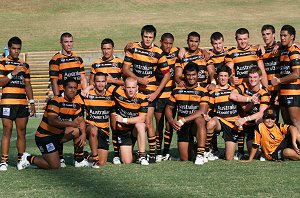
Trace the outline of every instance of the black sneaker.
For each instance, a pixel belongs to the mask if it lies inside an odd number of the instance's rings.
[[[151,164],[152,163],[156,163],[156,156],[150,156],[149,154],[148,158],[148,162]]]

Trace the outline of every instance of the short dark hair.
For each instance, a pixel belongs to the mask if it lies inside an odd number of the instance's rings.
[[[187,41],[191,38],[189,37],[198,37],[200,41],[200,34],[198,32],[192,31],[194,32],[191,32],[188,34]]]
[[[67,32],[66,32],[62,34],[60,38],[60,42],[61,40],[62,42],[64,37],[69,37],[67,38],[72,37],[73,37],[71,33]]]
[[[296,36],[296,31],[294,27],[290,25],[284,25],[281,29],[281,31],[286,31],[289,33],[287,34],[294,35],[294,41]]]
[[[235,35],[237,39],[237,35],[240,34],[240,35],[244,34],[248,34],[248,38],[249,36],[249,31],[245,28],[240,28],[237,30],[236,31]]]
[[[274,26],[269,24],[266,24],[262,26],[261,31],[262,32],[266,30],[271,30],[274,35],[275,31],[275,27]]]
[[[220,66],[217,70],[217,74],[218,76],[220,72],[224,72],[228,73],[229,76],[231,76],[232,72],[231,68],[224,64],[225,65]]]
[[[191,62],[188,62],[186,66],[184,67],[183,74],[186,75],[187,71],[196,71],[198,73],[199,72],[199,68],[197,64],[193,62],[189,61]]]
[[[257,66],[255,66],[251,67],[248,71],[248,77],[250,73],[251,74],[258,73],[260,77],[261,75],[262,77],[262,72],[260,68]]]
[[[102,48],[104,44],[111,44],[112,46],[113,47],[114,47],[114,43],[112,39],[108,38],[106,38],[102,40],[101,44],[101,48]]]
[[[8,42],[8,47],[11,47],[12,45],[13,44],[22,45],[22,42],[20,38],[16,36],[15,36],[11,38],[10,38]]]
[[[78,83],[74,78],[70,77],[69,79],[68,77],[65,81],[64,79],[63,86],[65,89],[66,87],[70,82],[75,82],[78,86]]]
[[[107,74],[106,74],[102,72],[98,72],[94,75],[94,79],[99,76],[103,76],[107,77]]]
[[[224,40],[224,38],[222,34],[223,33],[218,32],[215,32],[211,35],[210,39],[212,44],[212,40],[217,40],[221,39]]]
[[[169,38],[173,40],[174,40],[174,36],[170,33],[164,33],[161,37],[161,41],[162,41],[167,38]]]
[[[142,27],[141,32],[141,36],[142,38],[145,32],[150,33],[154,33],[154,39],[156,36],[156,28],[152,25],[146,25]]]

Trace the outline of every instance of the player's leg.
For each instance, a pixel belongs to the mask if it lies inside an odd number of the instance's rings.
[[[283,119],[285,124],[287,124],[291,125],[292,123],[292,121],[291,121],[288,109],[288,107],[285,107],[281,106],[280,110],[281,108],[281,115]]]
[[[93,125],[88,125],[86,129],[87,135],[89,140],[89,144],[91,149],[91,158],[89,158],[89,161],[93,161],[93,164],[98,162],[99,161],[98,150],[98,127],[97,127]]]
[[[106,164],[109,152],[109,136],[104,132],[107,131],[108,133],[109,129],[108,128],[104,131],[103,129],[99,129],[98,132],[98,146],[97,144],[98,152],[99,161],[98,165],[100,166],[104,166]]]
[[[28,117],[24,117],[22,118],[16,118],[15,123],[16,123],[17,139],[16,144],[18,152],[18,161],[19,163],[26,149],[26,128],[28,121]]]
[[[210,121],[208,121],[206,125],[207,133],[206,137],[205,152],[206,150],[205,155],[206,159],[212,161],[216,159],[216,157],[212,154],[210,149],[212,144],[213,138],[218,136],[213,135],[216,134],[214,133],[221,130],[221,125],[219,119],[216,117],[212,117]]]
[[[206,140],[207,133],[206,130],[206,122],[203,117],[197,117],[194,122],[196,126],[196,130],[197,148],[197,154],[195,164],[199,165],[203,165],[204,163],[204,156]]]
[[[164,114],[161,112],[155,112],[156,128],[156,152],[157,156],[156,157],[156,161],[158,162],[162,160],[162,156],[161,149],[163,137],[164,120]]]
[[[300,160],[300,155],[298,155],[294,149],[290,148],[285,148],[283,151],[284,158],[293,160],[297,161]]]
[[[223,136],[222,136],[225,142],[225,159],[228,160],[234,160],[236,145],[236,144],[238,140],[238,130],[236,126],[229,126],[224,123],[221,121],[220,120],[221,124],[221,129],[223,132]]]
[[[133,136],[137,138],[138,148],[138,152],[139,158],[138,160],[141,165],[149,165],[149,163],[147,159],[146,158],[146,150],[145,152],[146,146],[146,127],[145,123],[136,123],[133,132]]]
[[[74,146],[74,162],[75,160],[74,166],[77,167],[87,167],[89,166],[88,162],[84,157],[84,146],[79,146],[79,144],[80,138],[79,140],[80,135],[80,131],[78,128],[68,127],[65,130],[65,134],[63,139],[66,139],[67,141],[71,140],[71,136],[72,137]]]
[[[30,156],[28,161],[32,163],[30,164],[34,164],[40,168],[45,169],[56,169],[60,168],[60,160],[58,151],[52,153],[46,154],[41,155],[43,156],[42,158],[33,156]]]
[[[172,139],[173,133],[173,129],[167,119],[166,117],[165,120],[166,123],[165,124],[164,141],[164,147],[163,156],[163,160],[167,160],[171,159],[171,157],[169,153]],[[173,117],[177,116],[176,115],[176,108],[173,108]]]
[[[2,155],[1,160],[1,164],[0,169],[3,170],[7,170],[7,166],[8,158],[10,144],[11,134],[12,136],[13,121],[9,119],[5,118],[2,118],[3,131],[1,143],[1,151]]]
[[[298,130],[300,133],[300,107],[293,106],[295,107],[289,107],[288,109],[289,117],[291,121],[293,126],[295,126]]]
[[[132,145],[120,145],[120,152],[121,160],[124,164],[128,164],[132,163],[133,159],[132,152]]]
[[[148,109],[148,111],[146,117],[146,127],[148,136],[149,152],[149,162],[151,163],[155,163],[156,159],[155,156],[156,154],[155,149],[156,141],[155,130],[153,124],[153,120],[154,112],[155,108],[153,106],[149,106]]]

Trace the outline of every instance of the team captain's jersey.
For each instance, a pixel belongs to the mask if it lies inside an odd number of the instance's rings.
[[[176,66],[180,66],[180,61],[178,57],[179,49],[174,47],[170,50],[170,53],[168,54],[164,53],[167,59],[168,65],[170,69],[170,79],[167,83],[159,96],[159,98],[169,98],[173,89],[175,85],[174,79],[175,73],[175,68]],[[161,82],[163,78],[164,75],[162,74],[160,70],[156,70],[156,74],[157,84]]]
[[[268,88],[271,92],[272,91],[278,90],[278,86],[272,86],[271,81],[274,77],[278,77],[280,76],[279,71],[280,73],[280,51],[273,53],[273,49],[276,43],[274,43],[274,45],[270,47],[269,48],[265,47],[265,54],[264,54],[259,58],[263,61],[265,68],[265,70],[267,74],[268,82]]]
[[[247,97],[250,96],[250,97],[256,94],[258,94],[258,98],[259,104],[256,104],[250,109],[246,112],[245,111],[246,115],[242,115],[245,116],[252,115],[258,112],[261,107],[265,107],[267,108],[270,104],[270,96],[267,90],[261,85],[261,88],[257,91],[252,91],[248,83],[242,83],[242,84],[238,86],[235,90],[240,94]],[[250,121],[252,122],[246,122],[249,124],[255,124],[255,121]]]
[[[123,60],[117,57],[114,57],[112,60],[106,61],[101,58],[98,59],[92,64],[90,72],[95,75],[96,73],[100,72],[104,73],[109,74],[114,78],[121,79],[122,75],[122,68]]]
[[[222,89],[217,86],[217,88],[209,93],[210,99],[209,97],[209,102],[210,108],[213,112],[213,116],[217,116],[221,121],[230,127],[233,128],[237,129],[236,125],[234,124],[239,117],[238,112],[238,105],[233,101],[229,99],[229,96],[231,92],[234,88],[228,85],[228,89]]]
[[[61,94],[63,91],[63,83],[66,79],[70,78],[74,78],[76,81],[78,85],[78,90],[82,89],[81,88],[81,80],[80,75],[85,73],[83,62],[82,58],[80,57],[74,52],[69,56],[64,54],[60,51],[53,56],[49,63],[49,73],[50,79],[58,79],[58,87]]]
[[[228,52],[229,51],[235,48],[231,48],[229,49],[226,47],[224,47],[223,52],[217,53],[215,53],[213,49],[209,49],[208,52],[210,56],[209,60],[206,62],[209,64],[213,64],[215,68],[215,72],[217,72],[217,69],[224,65],[225,60],[225,56]]]
[[[15,69],[15,67],[22,67],[21,71],[10,80],[6,85],[2,87],[2,93],[1,100],[0,104],[5,105],[28,105],[25,88],[25,82],[30,82],[30,74],[29,65],[22,60],[18,59],[10,59],[6,57],[0,60],[0,77],[5,77]]]
[[[116,113],[120,115],[124,118],[130,118],[137,117],[141,114],[142,114],[146,115],[148,111],[148,103],[145,95],[141,93],[137,93],[135,97],[131,99],[128,99],[125,93],[125,89],[122,85],[113,91],[113,95],[115,100],[115,109]],[[132,129],[134,125],[130,124],[122,123],[117,122],[117,132],[126,132]]]
[[[273,160],[271,155],[276,149],[280,144],[285,137],[284,135],[288,133],[288,131],[289,125],[277,123],[271,128],[266,127],[264,123],[260,123],[256,128],[255,131],[255,135],[254,139],[253,144],[260,145],[265,156],[268,160]]]
[[[88,95],[87,98],[83,98],[86,112],[86,123],[93,125],[104,130],[104,131],[109,137],[109,117],[112,112],[114,112],[114,107],[115,103],[112,95],[110,91],[105,91],[105,95],[97,95],[96,91],[94,90],[90,90]]]
[[[247,82],[248,80],[248,72],[250,68],[254,66],[258,66],[258,62],[262,62],[261,61],[257,55],[257,49],[250,47],[249,49],[245,50],[233,49],[228,52],[225,57],[225,63],[228,64],[233,64],[233,71],[234,76],[239,78],[239,85],[243,82]]]
[[[176,87],[173,91],[170,98],[169,97],[168,105],[172,106],[178,109],[178,119],[183,118],[181,117],[186,117],[192,114],[198,110],[201,104],[207,104],[208,106],[209,98],[208,93],[206,89],[200,86],[193,88],[180,87]]]
[[[204,56],[201,50],[197,50],[199,51],[195,54],[185,53],[184,56],[181,61],[181,66],[183,70],[188,63],[189,62],[193,62],[197,64],[199,69],[198,77],[198,81],[202,87],[206,87],[208,80],[207,62],[206,61]]]
[[[280,57],[281,64],[280,69],[280,77],[282,77],[286,76],[290,74],[296,69],[300,69],[300,49],[294,45],[293,45],[288,48],[282,51]],[[299,78],[295,80],[294,81],[285,83],[281,83],[280,88],[280,95],[288,96],[289,95],[300,95],[300,80]]]
[[[42,120],[37,130],[35,135],[38,137],[42,137],[60,134],[64,132],[65,128],[61,127],[56,127],[49,125],[48,121],[48,117],[49,115],[53,115],[58,116],[59,119],[63,121],[68,121],[76,119],[78,117],[83,116],[82,108],[83,102],[80,96],[76,95],[73,101],[68,101],[62,96],[56,96],[50,100],[47,104]]]
[[[139,90],[146,94],[153,93],[157,88],[155,73],[157,69],[161,71],[162,74],[165,74],[169,72],[169,68],[166,57],[164,55],[162,50],[158,47],[154,45],[151,48],[147,49],[143,48],[140,42],[138,43],[134,43],[132,47],[132,48],[127,51],[126,52],[124,60],[124,64],[132,65],[132,70],[134,74],[138,77],[148,77],[149,82],[147,86],[139,84]]]

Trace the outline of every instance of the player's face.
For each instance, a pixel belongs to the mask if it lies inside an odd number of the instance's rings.
[[[109,59],[113,57],[113,53],[114,49],[112,45],[113,44],[104,44],[101,49],[102,51],[103,56],[105,59]]]
[[[195,86],[193,85],[197,84],[198,80],[198,74],[196,70],[192,71],[187,71],[185,77],[186,75],[186,78],[188,86]]]
[[[161,43],[161,48],[166,54],[170,53],[171,50],[173,46],[174,40],[171,38],[166,38],[162,41],[160,41]]]
[[[64,92],[66,97],[67,97],[68,100],[71,100],[76,96],[77,92],[77,83],[75,82],[69,82],[65,88]]]
[[[200,42],[200,41],[199,37],[190,36],[187,41],[187,43],[189,50],[194,51],[196,51],[198,49]]]
[[[106,82],[106,77],[104,76],[96,76],[94,80],[94,85],[95,89],[99,92],[101,92],[105,90]]]
[[[219,53],[223,52],[224,46],[224,41],[222,37],[221,39],[215,40],[213,38],[211,43],[213,47],[213,50],[218,53]]]
[[[125,84],[126,95],[130,98],[133,98],[136,94],[138,89],[137,82],[133,81],[126,81]]]
[[[21,50],[21,45],[19,44],[12,44],[11,48],[10,46],[9,49],[9,56],[15,59],[16,58],[18,58],[20,54]]]
[[[62,42],[61,40],[61,44],[63,51],[64,51],[68,54],[71,53],[73,46],[73,37],[63,37]]]
[[[288,33],[289,32],[285,30],[280,32],[281,44],[284,46],[291,46],[293,42],[294,36],[295,35],[291,35]]]
[[[144,32],[142,37],[142,41],[144,45],[148,48],[150,48],[153,42],[154,42],[155,36],[154,38],[154,33]]]
[[[237,34],[236,39],[237,43],[237,47],[240,49],[246,49],[249,45],[249,35],[247,34]]]
[[[262,37],[266,45],[272,45],[274,42],[275,38],[275,34],[273,34],[271,29],[267,29],[263,31],[262,32]]]
[[[259,85],[261,80],[261,75],[260,77],[258,73],[251,73],[250,75],[249,73],[248,81],[249,79],[249,84],[253,87]]]
[[[271,128],[273,127],[276,121],[276,119],[268,118],[264,118],[263,121],[266,126],[266,127]]]
[[[223,86],[227,85],[229,80],[229,76],[227,72],[220,72],[218,76],[218,81],[221,86]]]

